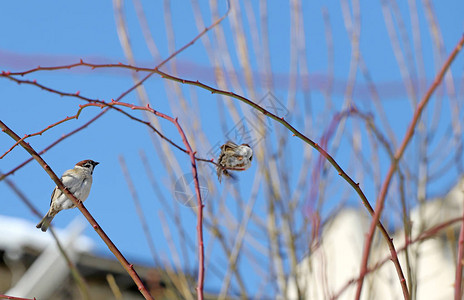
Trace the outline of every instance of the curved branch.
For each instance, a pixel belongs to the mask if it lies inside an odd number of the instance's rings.
[[[46,162],[42,158],[29,144],[24,141],[20,141],[22,139],[0,120],[0,129],[7,134],[21,145],[43,168],[61,191],[66,195],[81,212],[89,222],[114,255],[118,260],[137,286],[139,290],[146,299],[154,299],[147,290],[134,268],[132,263],[131,265],[106,234],[80,200],[78,199],[68,190]]]

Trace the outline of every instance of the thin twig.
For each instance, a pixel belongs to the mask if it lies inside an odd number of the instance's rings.
[[[180,125],[177,118],[173,118],[165,114],[155,110],[148,105],[146,106],[138,106],[131,104],[113,101],[110,103],[106,103],[100,100],[97,104],[96,102],[86,104],[81,106],[82,109],[89,106],[112,106],[116,105],[128,107],[134,110],[141,110],[150,112],[173,123],[178,131],[186,148],[186,150],[190,157],[197,201],[198,206],[197,225],[198,258],[199,260],[198,281],[197,290],[197,299],[203,299],[204,269],[204,256],[203,233],[203,208],[204,206],[201,199],[200,188],[198,179],[198,175],[195,156],[196,152],[193,151],[183,129]]]

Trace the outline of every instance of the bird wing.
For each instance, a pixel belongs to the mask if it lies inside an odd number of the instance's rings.
[[[72,170],[68,170],[62,175],[61,180],[62,181],[64,186],[67,187],[69,187],[71,182],[72,181],[76,179],[76,178],[73,171]]]
[[[223,164],[226,162],[224,160],[224,162],[222,161],[225,156],[225,154],[229,151],[234,151],[237,147],[238,149],[238,145],[232,142],[233,141],[228,141],[223,145],[221,147],[221,151],[218,159],[218,163]]]
[[[61,190],[60,191],[56,185],[51,195],[50,207],[52,205],[53,199],[58,198],[61,194],[62,193]]]
[[[72,174],[71,170],[68,170],[62,175],[61,179],[60,179],[65,187],[69,187],[72,180],[75,178]],[[51,196],[51,200],[50,204],[52,203],[53,199],[55,199],[61,196],[63,192],[56,186],[55,187]]]
[[[221,145],[221,149],[224,151],[230,149],[232,150],[237,148],[239,146],[231,141],[227,141],[222,147]]]

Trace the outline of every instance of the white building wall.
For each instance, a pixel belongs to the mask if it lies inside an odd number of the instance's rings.
[[[300,289],[304,290],[305,299],[332,299],[349,281],[358,278],[365,235],[369,229],[370,218],[365,211],[359,211],[352,209],[342,210],[323,230],[320,246],[310,256],[303,259],[299,264],[298,279]],[[453,299],[454,295],[455,260],[452,251],[449,239],[436,235],[435,237],[409,246],[411,268],[416,279],[417,285],[416,299],[438,300],[443,299]],[[464,177],[459,182],[445,198],[430,201],[419,209],[412,211],[411,215],[413,239],[423,231],[462,215],[464,196]],[[393,264],[389,259],[381,268],[367,276],[365,280],[361,299],[369,299],[392,300],[403,299],[400,284]],[[369,266],[373,266],[377,262],[389,257],[390,253],[387,245],[382,240],[372,247]],[[356,291],[356,283],[349,286],[337,299],[354,299]],[[297,299],[295,280],[290,277],[287,299]],[[398,232],[393,235],[395,246],[398,250],[404,246],[404,232]],[[407,273],[405,257],[402,252],[399,257],[406,279]],[[460,223],[456,223],[452,229],[459,230]]]

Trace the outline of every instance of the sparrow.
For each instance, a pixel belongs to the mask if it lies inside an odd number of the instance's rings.
[[[221,151],[218,159],[217,174],[220,183],[223,175],[234,178],[229,172],[230,170],[237,171],[243,171],[248,169],[251,165],[253,154],[251,147],[247,144],[238,145],[230,141],[221,146]]]
[[[95,166],[100,163],[90,160],[84,160],[77,163],[73,169],[65,171],[61,178],[63,185],[78,199],[83,202],[86,200],[90,192],[92,181],[92,176]],[[58,212],[64,209],[68,209],[76,207],[73,203],[56,185],[51,196],[50,209],[41,221],[35,226],[45,232],[47,230],[52,220]]]

